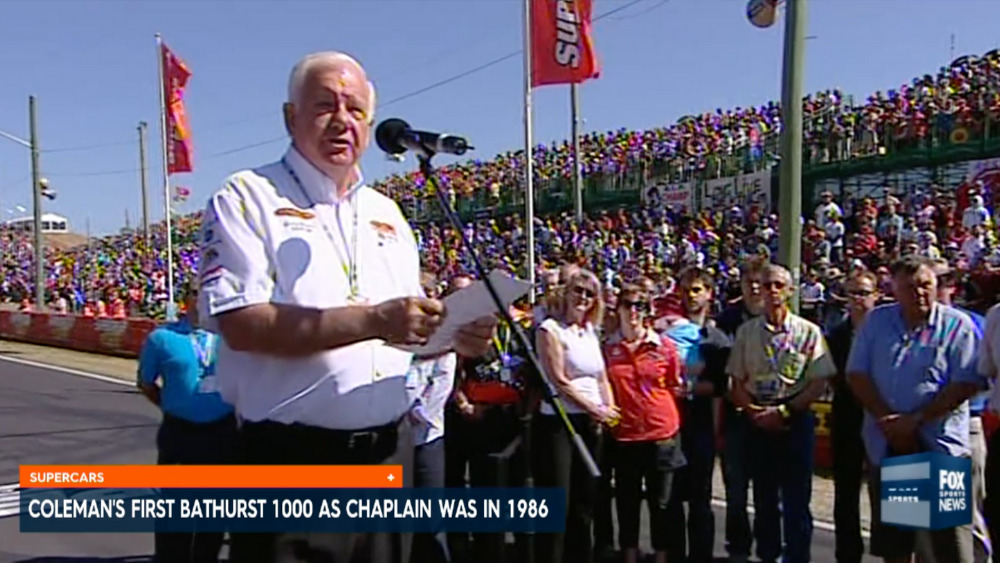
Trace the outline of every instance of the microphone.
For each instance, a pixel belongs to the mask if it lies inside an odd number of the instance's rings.
[[[462,155],[468,150],[473,149],[464,138],[444,133],[437,133],[414,130],[410,128],[409,124],[399,118],[390,118],[380,123],[377,127],[375,133],[376,142],[379,148],[390,155],[398,155],[410,150],[421,153]]]

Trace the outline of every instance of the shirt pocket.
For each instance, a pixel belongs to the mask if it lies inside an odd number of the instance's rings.
[[[914,391],[917,395],[926,396],[936,395],[946,382],[947,372],[947,363],[944,353],[936,346],[930,344],[926,345],[918,345],[913,353],[910,377],[916,384]]]

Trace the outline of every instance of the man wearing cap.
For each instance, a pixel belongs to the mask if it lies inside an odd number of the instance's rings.
[[[292,69],[283,116],[292,144],[279,161],[232,175],[208,203],[203,221],[201,281],[205,312],[224,338],[217,363],[221,395],[233,404],[241,420],[240,461],[247,464],[329,464],[402,465],[404,486],[412,485],[413,443],[406,378],[415,357],[404,346],[423,344],[442,324],[447,313],[441,301],[423,297],[415,236],[395,202],[363,184],[359,163],[370,141],[376,93],[360,63],[343,53],[329,52],[307,55]],[[408,563],[412,534],[386,533],[367,534],[233,534],[230,559],[241,563],[301,561]],[[492,316],[460,328],[446,350],[476,358],[487,350],[497,321]]]

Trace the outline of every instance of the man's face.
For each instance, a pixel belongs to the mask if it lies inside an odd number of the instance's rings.
[[[855,277],[848,281],[845,288],[849,301],[849,306],[852,313],[865,314],[874,308],[878,298],[878,294],[875,286],[869,278],[865,277]]]
[[[947,267],[937,267],[934,271],[937,289],[937,301],[946,304],[951,303],[957,288],[955,277]]]
[[[764,306],[769,309],[786,305],[791,290],[788,278],[777,271],[765,275],[762,279],[763,296]]]
[[[186,313],[189,319],[193,323],[198,323],[198,290],[193,289],[187,293],[185,303]]]
[[[680,294],[683,308],[687,314],[696,314],[707,310],[711,302],[712,296],[712,292],[701,279],[695,279],[682,282],[680,289]]]
[[[743,298],[748,307],[760,307],[763,303],[763,298],[761,288],[761,274],[756,272],[749,272],[741,279],[741,286]]]
[[[923,315],[929,314],[932,306],[937,301],[937,280],[933,270],[925,265],[912,275],[898,274],[893,278],[893,287],[895,296],[901,307],[906,311]]]
[[[370,141],[370,121],[373,108],[369,108],[370,93],[367,79],[363,71],[350,62],[343,62],[335,65],[319,68],[308,75],[301,89],[299,99],[295,104],[286,106],[286,123],[296,147],[315,166],[325,172],[333,172],[355,168]]]

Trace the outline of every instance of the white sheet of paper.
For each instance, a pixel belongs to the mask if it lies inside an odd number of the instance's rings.
[[[424,346],[415,346],[397,345],[398,348],[420,355],[433,355],[448,351],[452,346],[454,336],[459,328],[480,318],[497,314],[496,306],[484,282],[476,281],[469,286],[450,295],[443,300],[447,313],[445,320]],[[500,270],[494,270],[489,277],[502,303],[508,308],[514,302],[528,294],[531,288],[530,283],[514,278]]]

